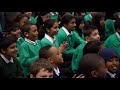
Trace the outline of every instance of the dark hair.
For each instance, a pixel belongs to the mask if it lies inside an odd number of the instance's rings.
[[[95,70],[99,68],[101,64],[101,60],[102,61],[104,62],[103,58],[97,54],[88,54],[84,55],[81,59],[79,63],[79,71],[78,69],[79,73],[80,73],[84,74],[86,78],[91,77],[93,77],[91,75],[91,71]]]
[[[17,22],[11,21],[9,21],[5,23],[4,32],[9,32],[14,31],[18,28],[20,28],[19,24]]]
[[[83,55],[90,53],[96,53],[96,55],[99,51],[101,47],[102,44],[103,46],[102,42],[101,42],[97,40],[93,40],[95,41],[91,41],[87,43],[83,49]]]
[[[21,30],[23,35],[24,35],[25,37],[24,32],[28,32],[28,34],[30,30],[32,25],[36,25],[35,24],[28,22],[30,23],[26,23],[22,26]]]
[[[29,16],[25,14],[22,14],[22,13],[18,15],[17,16],[14,21],[17,22],[19,22],[23,17],[27,17],[29,21]]]
[[[81,16],[77,16],[75,17],[76,21],[76,28],[75,29],[78,33],[81,38],[82,36],[82,30],[79,29],[79,25],[80,25],[83,20],[84,22],[84,18]]]
[[[47,14],[51,12],[37,12],[38,14],[38,16],[36,24],[37,28],[40,29],[40,28],[43,24],[44,23],[41,17],[42,16],[46,15]]]
[[[86,29],[83,31],[84,37],[89,36],[90,36],[92,32],[96,29],[99,29],[95,26],[93,26],[89,27],[88,29]]]
[[[58,21],[54,19],[49,19],[45,21],[44,24],[44,25],[40,33],[44,35],[46,34],[44,33],[48,33],[46,29],[47,27],[49,29],[53,27],[54,23]]]
[[[39,58],[43,58],[48,59],[50,57],[51,53],[50,54],[49,50],[52,46],[51,45],[47,45],[47,46],[42,47],[39,52]]]
[[[116,20],[114,24],[116,31],[118,27],[119,30],[120,29],[120,18]]]
[[[61,25],[59,26],[64,26],[64,24],[68,24],[71,20],[75,18],[74,16],[70,15],[66,14],[68,15],[63,16],[62,20],[61,21]]]
[[[40,70],[44,68],[44,70],[48,71],[49,72],[53,72],[53,68],[49,62],[45,59],[44,58],[40,58],[40,59],[32,63],[29,68],[30,72],[30,74],[31,74],[35,77],[38,73]]]
[[[12,44],[17,42],[17,38],[14,36],[5,36],[1,38],[0,41],[0,50],[1,54],[3,52],[1,51],[2,49],[7,50],[8,47]]]
[[[100,25],[100,20],[103,18],[105,18],[105,14],[103,12],[100,12],[96,13],[92,20],[92,24],[95,26],[97,26],[99,33],[101,37],[104,35],[105,35],[105,25],[103,26]]]

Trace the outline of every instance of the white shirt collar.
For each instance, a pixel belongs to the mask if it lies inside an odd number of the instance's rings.
[[[117,73],[112,74],[111,72],[107,71],[107,73],[112,77],[110,78],[115,78],[116,74]]]
[[[37,43],[37,41],[35,41],[35,42],[30,40],[30,39],[25,38],[25,42],[26,41],[34,45],[38,44]]]
[[[92,18],[91,14],[88,15]]]
[[[72,35],[73,34],[72,30],[70,34],[67,29],[64,27],[62,27],[62,28],[67,35],[68,37],[68,35]]]
[[[120,36],[117,31],[116,34],[119,40],[120,40]]]
[[[13,63],[13,59],[12,56],[10,60],[9,60],[2,54],[0,54],[0,55],[6,63],[10,63],[9,62]]]
[[[47,38],[51,43],[55,42],[56,39],[49,36],[50,35],[45,34],[45,38]]]
[[[60,72],[58,66],[56,70],[56,68],[54,68],[55,73],[59,76]]]

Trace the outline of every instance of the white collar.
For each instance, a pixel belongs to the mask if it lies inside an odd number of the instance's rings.
[[[116,34],[119,40],[120,40],[120,36],[117,31]]]
[[[23,37],[19,37],[17,41],[18,41]]]
[[[45,38],[47,38],[51,43],[55,42],[56,39],[49,36],[50,35],[45,34]]]
[[[68,35],[72,35],[73,34],[72,30],[70,34],[67,29],[64,27],[62,27],[62,28],[67,35],[68,37]]]
[[[10,60],[9,60],[2,54],[0,54],[0,55],[6,63],[11,63],[9,62],[13,63],[13,59],[12,56]]]
[[[107,72],[110,76],[111,78],[115,78],[116,74],[117,73],[112,74],[111,72],[107,71]]]
[[[54,68],[55,73],[59,76],[60,72],[58,67],[56,68]]]
[[[92,18],[91,14],[88,15]]]
[[[25,38],[25,42],[26,41],[34,45],[38,44],[37,43],[37,41],[35,41],[35,42],[30,40],[30,39]]]

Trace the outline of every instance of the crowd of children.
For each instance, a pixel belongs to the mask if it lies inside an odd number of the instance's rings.
[[[7,78],[120,78],[120,65],[119,61],[120,57],[120,23],[119,12],[113,12],[111,16],[108,16],[108,12],[15,12],[2,12],[2,17],[1,15],[3,21],[0,21],[0,79]],[[12,17],[10,18],[7,17]]]

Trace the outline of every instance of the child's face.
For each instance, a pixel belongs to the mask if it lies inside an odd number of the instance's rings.
[[[13,31],[12,30],[10,34],[13,36],[17,36],[15,37],[20,38],[21,32],[22,31],[18,28],[16,29]]]
[[[94,29],[89,37],[90,42],[91,41],[95,40],[99,40],[100,42],[100,37],[99,33],[97,29],[95,29],[95,31]]]
[[[79,26],[79,30],[80,28],[82,30],[84,27],[85,26],[84,21],[82,21]]]
[[[62,56],[63,55],[59,52],[58,48],[54,47],[52,47],[51,46],[50,51],[52,54],[50,58],[51,58],[51,63],[57,65],[59,65],[63,63],[64,62]]]
[[[101,26],[104,26],[105,18],[101,18],[100,23]]]
[[[18,50],[16,46],[16,43],[14,43],[10,45],[7,49],[8,50],[4,50],[4,55],[10,58],[12,57],[16,57],[17,53],[17,49]]]
[[[48,72],[50,71],[46,70],[44,68],[40,70],[35,77],[32,76],[34,75],[30,75],[30,78],[49,78],[53,78],[53,72]]]
[[[57,35],[58,34],[59,26],[58,22],[56,22],[54,23],[52,28],[50,28],[49,32],[51,36]]]
[[[118,69],[119,65],[119,61],[117,57],[114,57],[112,58],[106,62],[106,66],[108,69],[108,71],[112,72],[110,73],[115,73]]]
[[[74,18],[70,20],[70,23],[69,21],[67,25],[66,25],[68,30],[71,31],[75,30],[76,24],[76,20]]]
[[[28,17],[23,17],[19,22],[21,28],[27,21],[28,23]]]
[[[32,25],[30,28],[29,33],[26,34],[28,34],[27,38],[33,41],[37,40],[38,36],[38,33],[36,25]]]

